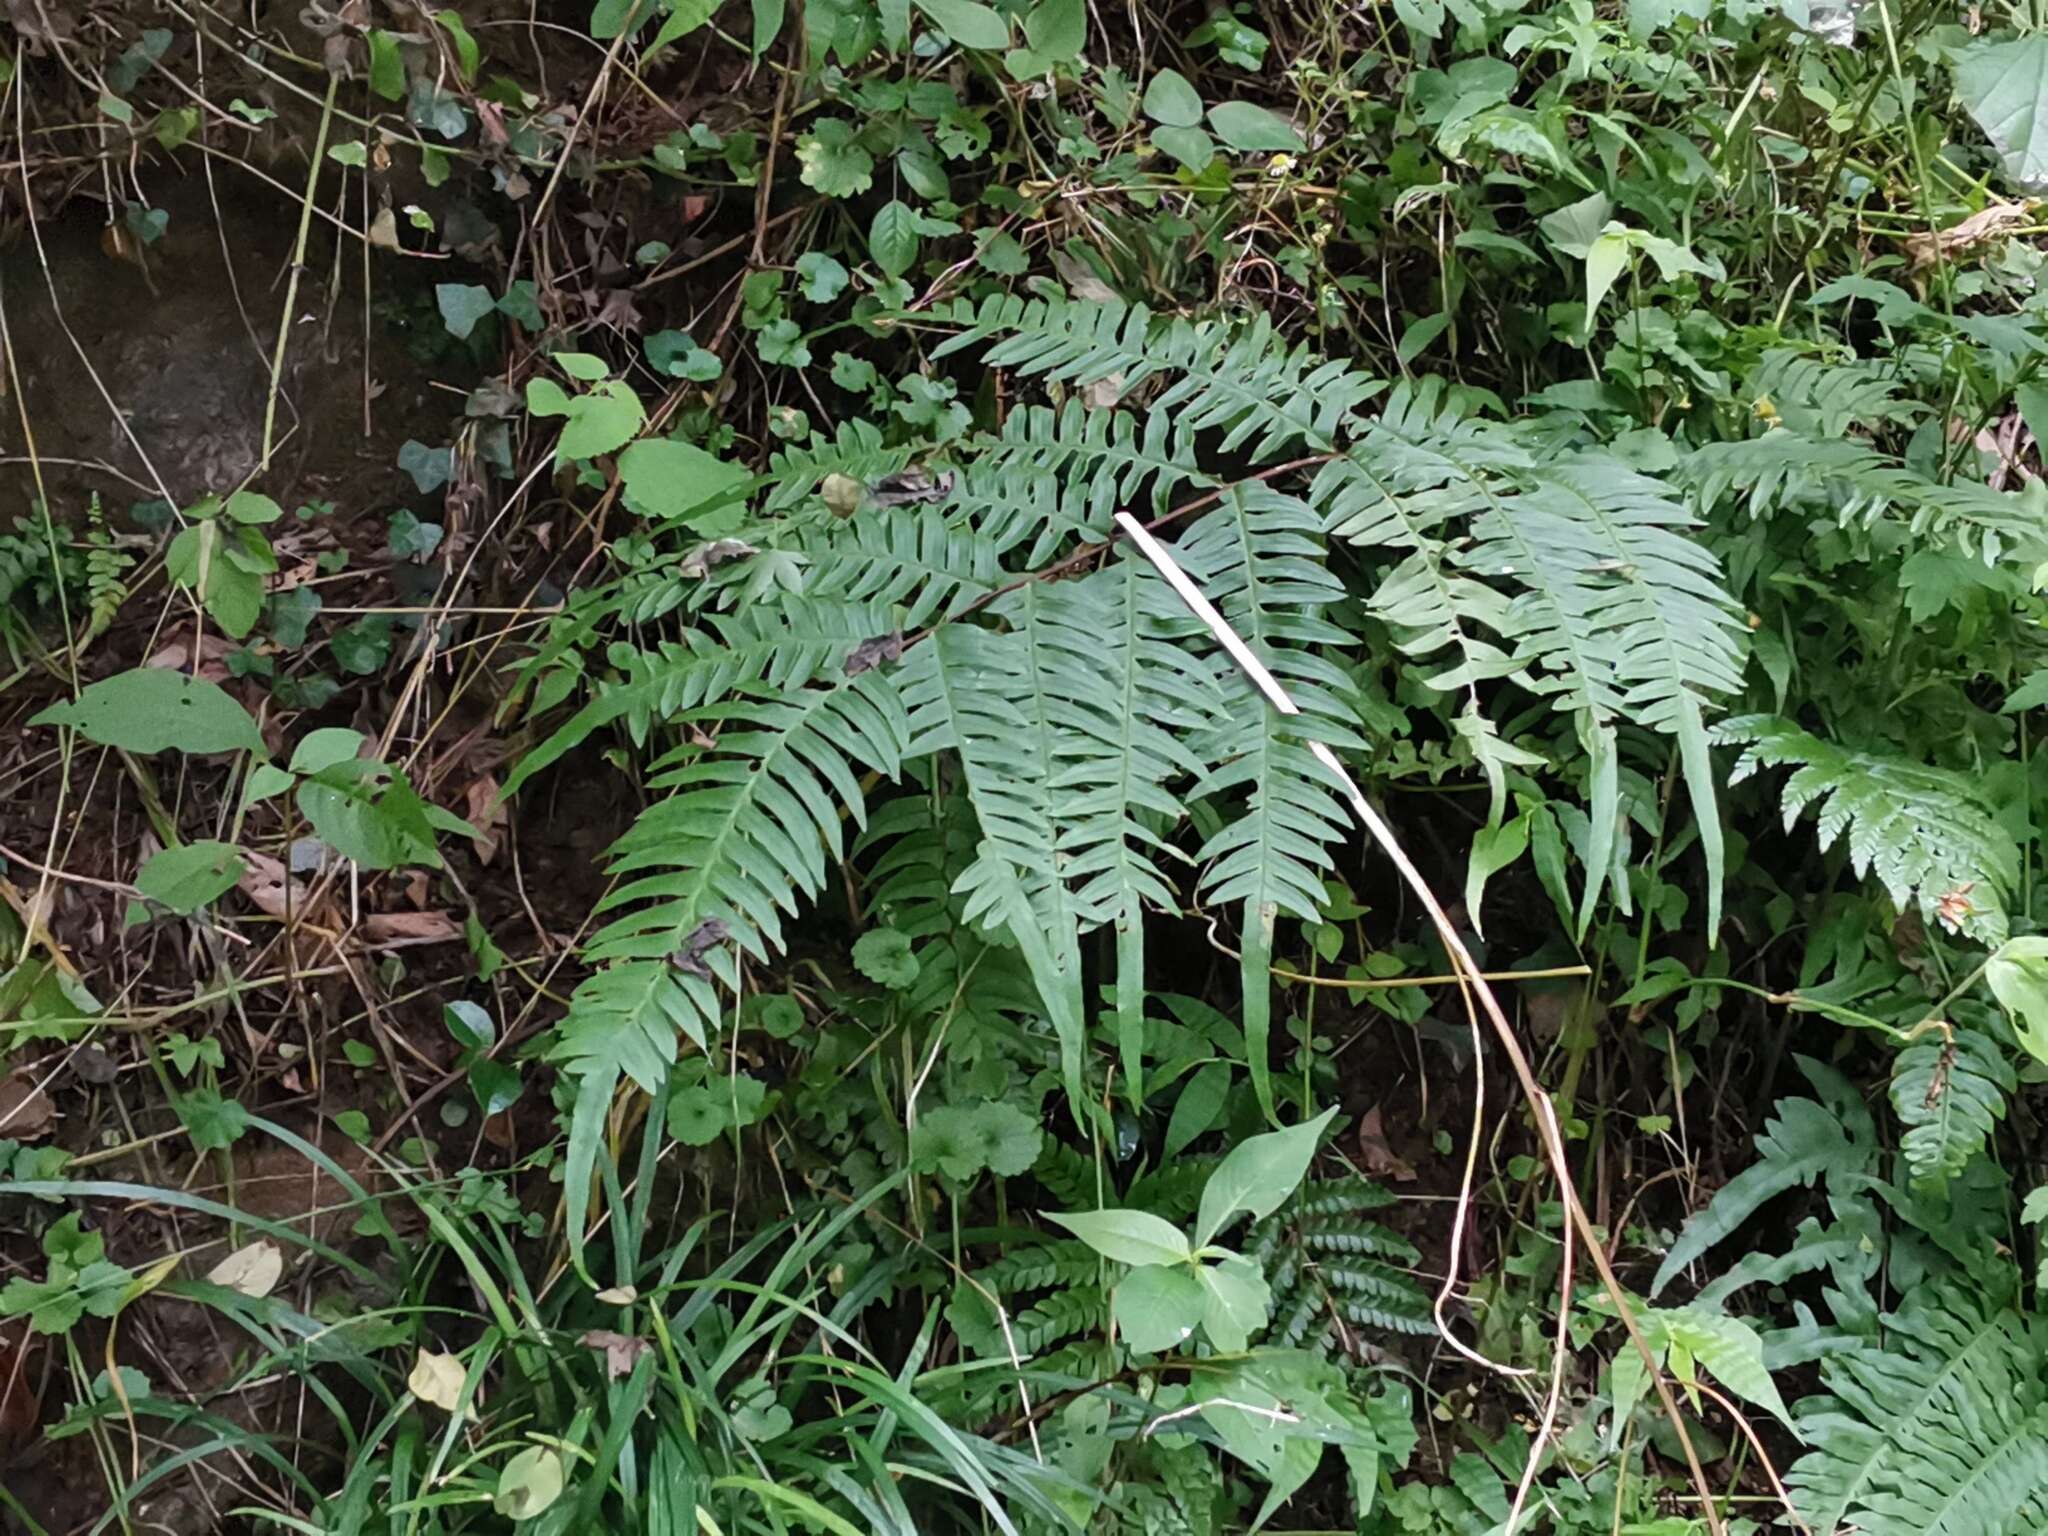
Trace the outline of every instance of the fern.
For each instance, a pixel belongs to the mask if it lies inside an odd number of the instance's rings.
[[[918,648],[901,675],[913,731],[912,757],[948,750],[960,759],[982,838],[975,862],[955,885],[967,899],[965,917],[986,929],[1007,931],[1022,951],[1060,1043],[1062,1074],[1077,1115],[1082,1113],[1081,1056],[1085,1031],[1079,956],[1079,914],[1060,877],[1056,827],[1051,808],[1052,759],[1045,724],[1051,706],[1041,681],[1033,676],[1031,652],[1023,637],[970,626],[947,626]]]
[[[735,948],[763,961],[784,945],[780,918],[821,889],[830,859],[843,857],[842,813],[860,825],[864,812],[861,772],[895,776],[910,741],[910,719],[892,683],[874,671],[737,705],[715,706],[684,717],[700,729],[731,723],[710,753],[691,745],[659,761],[649,789],[661,794],[612,849],[612,873],[633,878],[607,895],[597,910],[618,913],[588,944],[585,957],[598,969],[576,989],[552,1054],[579,1078],[567,1181],[572,1230],[579,1231],[601,1117],[622,1074],[650,1093],[658,1090],[675,1055],[678,1031],[703,1045],[721,1016],[714,981],[737,986]]]
[[[1856,1530],[1863,1536],[2018,1536],[2041,1529],[2048,1476],[2048,1335],[2039,1319],[2024,1318],[1998,1301],[1946,1285],[1924,1285],[1908,1294],[1900,1311],[1887,1317],[1885,1344],[1860,1342],[1823,1357],[1820,1372],[1826,1395],[1801,1402],[1798,1423],[1812,1450],[1790,1469],[1786,1480],[1804,1520],[1816,1531]]]
[[[1718,561],[1689,535],[1696,521],[1660,484],[1603,454],[1581,453],[1539,459],[1503,429],[1462,419],[1435,387],[1399,391],[1349,455],[1325,468],[1318,481],[1336,536],[1356,545],[1404,552],[1369,600],[1406,652],[1422,658],[1453,650],[1455,661],[1432,685],[1470,690],[1477,681],[1510,675],[1575,715],[1590,762],[1591,831],[1579,923],[1589,923],[1610,864],[1621,807],[1615,729],[1626,719],[1674,738],[1708,868],[1709,930],[1717,928],[1723,851],[1704,716],[1717,698],[1740,691],[1745,628],[1721,584]],[[1489,774],[1498,808],[1508,758],[1475,713],[1467,740]]]
[[[1780,421],[1789,429],[1825,440],[1845,438],[1854,427],[1910,426],[1929,413],[1923,403],[1902,398],[1899,369],[1862,361],[1835,362],[1790,348],[1768,348],[1746,379],[1758,417]]]
[[[1058,868],[1084,928],[1107,923],[1115,928],[1117,1029],[1128,1096],[1142,1105],[1145,908],[1173,910],[1179,902],[1156,860],[1164,844],[1160,829],[1177,826],[1185,811],[1167,785],[1200,769],[1180,738],[1203,725],[1216,708],[1218,689],[1203,658],[1180,648],[1169,637],[1184,627],[1176,601],[1149,565],[1130,555],[1108,570],[1059,588],[1028,586],[1001,610],[1027,637],[1044,768],[1055,811]]]
[[[1826,504],[1843,526],[1868,527],[1889,516],[1897,516],[1906,531],[1921,539],[1953,540],[1958,547],[1991,563],[2008,547],[2042,538],[2045,522],[2037,497],[2009,494],[1968,482],[1946,484],[1928,477],[1859,439],[1815,437],[1780,428],[1746,441],[1709,444],[1693,452],[1683,471],[1700,506],[1711,506],[1732,492],[1740,492],[1752,517],[1766,517],[1786,507]]]
[[[1982,1149],[2005,1114],[2006,1099],[2017,1087],[2017,1077],[1999,1044],[1980,1031],[1957,1025],[1946,1033],[1929,1031],[1902,1050],[1894,1061],[1890,1091],[1894,1109],[1905,1129],[1900,1146],[1913,1178],[1940,1179],[1954,1176]]]
[[[1307,1348],[1319,1354],[1350,1349],[1355,1328],[1406,1334],[1429,1334],[1435,1327],[1430,1297],[1406,1272],[1421,1258],[1412,1243],[1358,1213],[1387,1205],[1394,1198],[1380,1186],[1356,1177],[1311,1186],[1280,1212],[1252,1227],[1245,1252],[1266,1270],[1274,1300],[1265,1343],[1280,1348]]]
[[[1256,1094],[1269,1119],[1273,1112],[1269,1056],[1271,989],[1269,977],[1276,919],[1281,915],[1316,921],[1332,859],[1327,849],[1345,836],[1352,818],[1340,790],[1308,750],[1309,740],[1356,747],[1343,673],[1311,647],[1347,645],[1351,638],[1320,614],[1343,593],[1320,560],[1319,521],[1307,504],[1261,485],[1235,488],[1181,541],[1180,558],[1224,615],[1294,698],[1302,713],[1290,719],[1272,710],[1249,680],[1233,667],[1225,682],[1224,722],[1200,743],[1211,768],[1192,793],[1211,797],[1244,788],[1245,811],[1206,840],[1199,857],[1209,866],[1200,885],[1204,900],[1241,906],[1240,959],[1247,1055]]]
[[[1783,818],[1788,831],[1810,805],[1817,813],[1819,846],[1824,852],[1846,833],[1851,866],[1859,877],[1875,874],[1901,912],[1915,904],[1927,922],[1941,921],[1989,944],[2001,943],[2007,931],[2005,908],[2018,881],[2018,851],[1965,776],[1892,757],[1851,750],[1826,742],[1782,719],[1758,715],[1726,720],[1716,730],[1714,739],[1746,746],[1728,780],[1731,786],[1770,766],[1797,765],[1782,790]]]
[[[950,613],[993,590],[1003,577],[994,548],[978,539],[972,529],[953,528],[937,506],[864,509],[805,549],[812,570],[805,590],[812,596],[854,603],[874,602],[901,606],[905,627],[923,626],[942,613]]]
[[[840,423],[832,437],[814,434],[806,443],[778,450],[770,460],[765,510],[770,515],[790,511],[814,496],[827,478],[838,473],[865,487],[908,466],[916,454],[911,446],[885,445],[882,435],[871,423],[856,418]]]
[[[875,604],[788,599],[708,620],[707,627],[646,650],[614,646],[610,657],[624,678],[607,686],[523,758],[505,786],[507,796],[610,722],[625,720],[635,745],[644,744],[654,721],[667,721],[743,690],[761,686],[780,691],[802,686],[839,667],[859,644],[889,628],[888,613]]]
[[[1773,1116],[1754,1140],[1757,1160],[1718,1191],[1708,1205],[1688,1221],[1657,1271],[1650,1295],[1658,1295],[1680,1271],[1729,1237],[1767,1201],[1787,1191],[1825,1180],[1831,1189],[1852,1187],[1867,1174],[1874,1151],[1875,1128],[1855,1095],[1830,1067],[1802,1056],[1796,1062],[1830,1102],[1801,1098],[1779,1099]]]
[[[987,364],[1077,387],[1116,378],[1126,395],[1157,374],[1172,380],[1151,405],[1156,413],[1171,413],[1181,431],[1221,429],[1224,453],[1247,445],[1256,457],[1273,457],[1293,445],[1323,451],[1333,446],[1353,412],[1376,391],[1374,383],[1347,364],[1321,359],[1304,347],[1287,347],[1263,314],[1247,326],[1156,317],[1143,307],[996,296],[977,305],[964,299],[935,315],[961,329],[933,354],[937,358],[991,340]]]

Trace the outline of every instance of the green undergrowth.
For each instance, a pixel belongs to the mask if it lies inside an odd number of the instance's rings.
[[[92,205],[107,256],[174,283],[173,177],[260,175],[295,231],[277,288],[236,286],[251,339],[285,307],[245,476],[189,496],[65,495],[42,447],[0,545],[0,630],[17,751],[1,913],[0,1429],[48,1438],[0,1519],[45,1530],[53,1484],[93,1480],[93,1530],[153,1528],[166,1498],[203,1503],[211,1528],[339,1532],[1355,1532],[1367,1536],[2030,1533],[2048,1513],[2048,1351],[2037,1086],[2048,1076],[2048,944],[2035,917],[2048,562],[2048,321],[2033,193],[2048,181],[2047,34],[2031,11],[1660,0],[1089,8],[1074,0],[603,0],[587,15],[315,6],[294,21],[130,7],[95,34],[12,21],[3,89],[34,178],[90,163],[132,176]],[[309,304],[363,329],[363,420],[395,367],[439,386],[394,432],[285,414]],[[1456,970],[1472,953],[1545,1094],[1530,1102]],[[1447,928],[1374,843],[1333,760],[1394,829]],[[377,457],[367,483],[278,446],[303,430]],[[219,1345],[203,1380],[164,1341],[200,1330]],[[1241,644],[1292,701],[1275,709],[1231,648]],[[318,1211],[264,1197],[288,1165]]]

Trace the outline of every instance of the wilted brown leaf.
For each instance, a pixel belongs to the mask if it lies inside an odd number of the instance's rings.
[[[58,1116],[54,1101],[26,1074],[18,1072],[0,1080],[0,1138],[18,1141],[33,1140],[48,1134]]]
[[[1385,1135],[1381,1107],[1376,1105],[1362,1118],[1356,1138],[1361,1160],[1367,1172],[1376,1177],[1388,1177],[1397,1182],[1412,1182],[1417,1176],[1413,1167],[1393,1151]]]
[[[371,944],[386,947],[459,941],[463,937],[460,925],[445,911],[370,914],[362,920],[360,932]]]
[[[607,1330],[591,1330],[582,1335],[579,1341],[585,1346],[604,1353],[608,1378],[616,1379],[629,1375],[640,1358],[653,1348],[647,1340]]]

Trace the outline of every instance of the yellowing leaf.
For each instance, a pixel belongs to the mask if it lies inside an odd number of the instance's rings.
[[[408,1379],[408,1389],[419,1399],[453,1414],[460,1403],[466,1371],[461,1361],[451,1354],[421,1349]],[[473,1404],[468,1410],[468,1417],[474,1421],[476,1414]]]
[[[230,1253],[205,1275],[208,1281],[254,1298],[266,1297],[276,1286],[283,1273],[283,1258],[280,1249],[270,1241],[258,1240]]]

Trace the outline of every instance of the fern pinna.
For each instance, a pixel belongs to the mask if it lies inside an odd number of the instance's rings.
[[[1680,499],[1594,445],[1537,449],[1505,426],[1469,418],[1432,384],[1382,391],[1355,369],[1285,342],[1267,321],[1183,320],[1114,305],[1000,298],[902,319],[946,332],[935,360],[972,350],[1048,402],[1018,406],[995,431],[950,449],[958,464],[900,495],[889,480],[918,456],[853,426],[776,456],[751,523],[719,546],[679,551],[572,605],[563,632],[619,635],[591,699],[523,762],[515,786],[608,722],[672,732],[642,818],[613,851],[617,884],[552,1052],[577,1078],[568,1191],[579,1224],[604,1114],[621,1079],[655,1092],[682,1036],[705,1045],[740,985],[742,959],[766,960],[846,850],[845,832],[910,764],[931,761],[973,809],[975,848],[951,887],[962,918],[1023,957],[1077,1115],[1100,1096],[1094,990],[1083,979],[1087,935],[1113,933],[1100,1037],[1114,1048],[1121,1093],[1142,1104],[1146,914],[1201,903],[1237,925],[1249,1074],[1271,1113],[1269,971],[1278,919],[1315,920],[1351,821],[1307,744],[1362,749],[1354,678],[1373,636],[1340,618],[1362,568],[1366,610],[1408,655],[1445,659],[1432,684],[1456,703],[1455,749],[1500,787],[1506,774],[1553,766],[1586,786],[1582,917],[1620,880],[1622,728],[1668,739],[1698,819],[1708,892],[1718,892],[1722,857],[1704,721],[1739,682],[1744,628]],[[1272,713],[1145,562],[1104,542],[1115,510],[1135,508],[1171,534],[1175,556],[1303,706],[1289,719]],[[1562,717],[1568,728],[1504,739],[1493,722],[1521,710],[1504,688]],[[1109,380],[1123,404],[1083,404]]]

